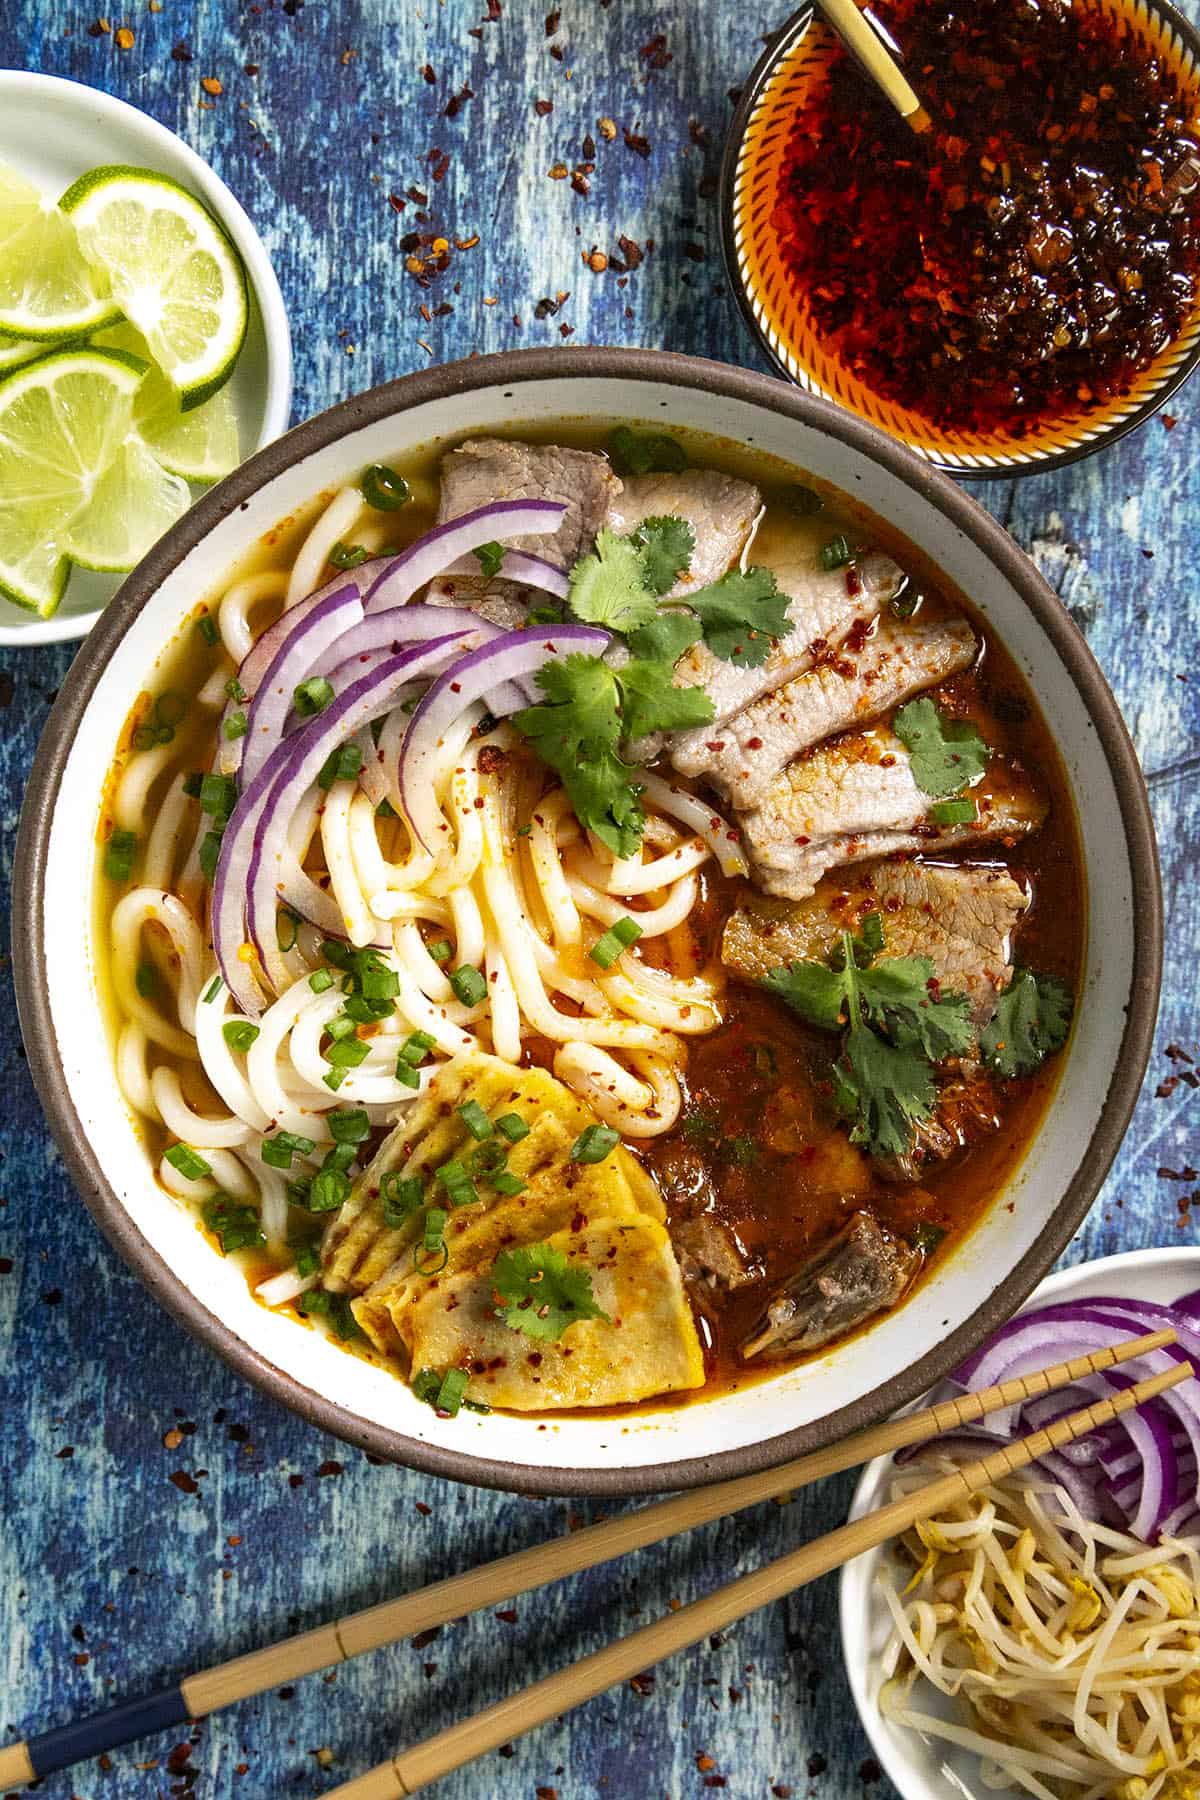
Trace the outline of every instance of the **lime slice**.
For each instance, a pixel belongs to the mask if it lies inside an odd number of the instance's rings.
[[[211,483],[232,471],[240,460],[237,420],[229,388],[223,388],[206,401],[184,413],[179,393],[152,362],[146,339],[124,320],[96,336],[96,344],[121,350],[140,358],[149,365],[134,404],[133,426],[165,470],[195,483]]]
[[[48,617],[59,604],[68,574],[68,557],[113,567],[113,536],[122,535],[121,554],[134,559],[149,530],[158,531],[170,506],[164,502],[162,482],[170,482],[174,504],[186,504],[186,488],[160,471],[149,498],[131,489],[130,466],[149,483],[153,472],[129,457],[134,402],[144,369],[134,359],[115,351],[73,348],[53,351],[6,373],[0,380],[0,593],[16,604]],[[118,525],[101,526],[100,508],[128,509]]]
[[[8,336],[50,341],[77,337],[117,317],[119,309],[109,295],[104,277],[88,266],[80,250],[74,226],[55,205],[12,169],[0,164],[0,331]]]
[[[5,337],[0,334],[0,375],[43,352],[47,346],[41,343]]]
[[[163,468],[139,435],[131,434],[120,447],[116,457],[96,482],[90,502],[70,520],[62,538],[72,562],[93,570],[123,572],[133,567],[174,522],[186,511],[191,501],[187,482]]]
[[[83,176],[66,193],[59,204],[74,222],[85,257],[105,276],[123,313],[144,335],[153,357],[179,394],[185,412],[208,398],[227,381],[245,339],[248,311],[245,274],[240,259],[225,233],[202,205],[175,182],[151,171],[105,165]]]

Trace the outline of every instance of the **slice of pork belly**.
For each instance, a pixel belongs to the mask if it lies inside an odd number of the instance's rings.
[[[935,978],[945,990],[967,994],[978,1028],[991,1016],[997,997],[1012,981],[1012,939],[1031,897],[1003,866],[982,864],[932,864],[907,860],[857,868],[845,879],[829,875],[808,900],[794,901],[752,894],[729,916],[722,939],[722,960],[735,975],[756,983],[772,970],[795,961],[825,960],[845,929],[857,933],[865,916],[876,911],[882,916],[885,943],[880,960],[921,954],[929,958]]]
[[[969,823],[940,827],[928,817],[933,800],[915,782],[906,748],[888,728],[877,727],[825,743],[792,763],[774,782],[760,807],[738,815],[754,879],[765,892],[793,899],[807,899],[827,870],[900,852],[923,851],[934,856],[938,850],[991,841],[1012,842],[1035,831],[1045,819],[1046,805],[1019,770],[994,756],[981,782],[970,791],[978,815]]]
[[[540,557],[565,571],[591,550],[610,503],[621,492],[621,484],[604,456],[568,447],[486,439],[468,441],[442,458],[438,523],[444,523],[492,502],[530,498],[561,503],[568,509],[557,533],[525,536],[511,540],[511,546]],[[432,583],[428,597],[437,604],[467,606],[508,629],[523,625],[530,602],[543,600],[545,596],[507,580],[455,576]]]
[[[752,484],[714,470],[688,470],[675,474],[658,474],[624,479],[610,496],[603,526],[619,536],[627,536],[649,517],[678,517],[691,526],[695,542],[690,567],[670,591],[669,597],[686,599],[688,592],[717,581],[736,564],[748,540],[762,502],[759,490]]]
[[[882,613],[868,633],[852,632],[839,649],[814,667],[760,699],[727,722],[715,738],[709,730],[703,741],[708,760],[693,771],[708,778],[740,809],[758,806],[776,777],[794,757],[824,739],[880,717],[925,688],[939,683],[970,664],[978,648],[971,628],[962,619],[906,625]]]
[[[842,643],[859,621],[870,622],[897,592],[903,580],[902,572],[890,558],[873,552],[854,568],[826,571],[812,563],[766,557],[761,564],[774,572],[781,590],[788,594],[789,633],[775,644],[761,668],[742,667],[715,657],[701,642],[688,649],[676,667],[675,685],[703,686],[714,706],[713,724],[676,735],[670,754],[676,768],[689,775],[702,773],[711,753],[706,746],[720,734],[714,730],[763,696],[806,671]]]

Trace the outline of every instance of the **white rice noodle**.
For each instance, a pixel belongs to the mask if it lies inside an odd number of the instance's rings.
[[[197,1058],[194,1036],[195,1012],[203,972],[205,952],[199,926],[181,900],[161,888],[140,886],[125,894],[114,910],[111,925],[112,974],[118,1000],[126,1017],[137,1020],[150,1040],[177,1055]],[[141,961],[141,933],[150,922],[163,927],[170,938],[176,966],[160,967],[160,976],[174,981],[178,1027],[168,1022],[150,1000],[137,992],[137,971]]]
[[[612,970],[598,979],[601,989],[615,1007],[631,1016],[650,1020],[668,1030],[688,1035],[707,1034],[719,1025],[721,1016],[715,1000],[713,983],[703,976],[681,979],[643,963],[634,953],[626,952]]]
[[[253,609],[265,602],[279,601],[286,595],[288,584],[286,574],[278,569],[249,576],[237,582],[225,592],[217,609],[217,623],[225,650],[236,665],[240,666],[253,646],[256,635],[249,622]]]
[[[697,837],[685,841],[664,854],[647,861],[637,859],[614,859],[607,868],[602,859],[607,853],[597,839],[592,839],[593,853],[590,857],[578,852],[575,858],[575,868],[603,891],[611,895],[632,896],[652,893],[669,887],[707,861],[711,853],[707,844]]]
[[[185,776],[179,775],[170,785],[152,825],[142,866],[142,880],[145,885],[165,889],[171,887],[181,845],[194,803],[184,791]]]
[[[261,1282],[255,1289],[256,1297],[270,1308],[282,1306],[296,1299],[313,1288],[320,1279],[319,1270],[307,1276],[301,1276],[297,1267],[293,1266]]]
[[[376,925],[355,863],[350,834],[350,812],[358,791],[349,781],[335,781],[329,789],[321,815],[321,836],[325,865],[329,873],[334,897],[343,922],[343,928],[353,947],[363,948],[375,941]]]
[[[211,1085],[233,1114],[256,1132],[266,1132],[270,1127],[270,1117],[257,1101],[245,1073],[245,1053],[235,1053],[225,1038],[223,1027],[228,1021],[229,990],[218,976],[204,991],[196,1012],[196,1042],[204,1072]]]
[[[565,790],[559,789],[540,800],[531,817],[528,845],[530,859],[540,895],[556,943],[561,946],[579,944],[582,932],[578,906],[563,868],[560,851],[561,826],[565,814],[569,816],[570,802]]]
[[[677,1075],[667,1062],[648,1053],[629,1052],[629,1060],[636,1074],[616,1060],[608,1051],[580,1043],[569,1043],[556,1052],[553,1072],[598,1114],[602,1121],[628,1137],[647,1138],[666,1133],[676,1124],[683,1099]]]
[[[174,744],[170,742],[133,753],[128,757],[113,795],[112,808],[115,824],[121,829],[139,834],[144,830],[145,821],[152,811],[148,796],[158,778],[177,754]]]
[[[121,1028],[118,1037],[115,1062],[118,1083],[125,1098],[134,1111],[159,1123],[160,1117],[153,1095],[147,1064],[148,1039],[145,1031],[136,1020],[128,1019]]]
[[[606,928],[625,916],[631,916],[640,928],[641,938],[646,939],[667,934],[685,922],[698,898],[699,889],[695,874],[685,875],[673,884],[666,899],[658,907],[650,907],[630,913],[629,908],[577,874],[568,865],[565,878],[572,899],[580,912],[598,921]]]
[[[316,590],[334,546],[353,531],[364,509],[362,495],[357,487],[349,486],[340,490],[318,518],[298,551],[290,573],[285,596],[285,611]],[[356,542],[362,538],[356,534]]]
[[[223,708],[228,697],[227,686],[229,680],[227,665],[216,668],[199,690],[196,696],[196,704],[204,710],[215,711]],[[222,741],[236,743],[236,739]]]
[[[184,1098],[178,1074],[166,1064],[155,1067],[150,1076],[152,1093],[161,1119],[168,1131],[181,1141],[203,1151],[208,1148],[230,1148],[246,1143],[253,1134],[255,1128],[236,1116],[214,1117],[195,1112]]]

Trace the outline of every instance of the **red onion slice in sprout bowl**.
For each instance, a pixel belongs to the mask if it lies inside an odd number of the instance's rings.
[[[406,604],[419,590],[461,558],[486,545],[517,536],[541,536],[557,532],[567,512],[563,504],[527,499],[491,503],[437,526],[410,545],[388,564],[365,597],[364,606],[368,614]]]
[[[574,653],[600,655],[611,641],[607,632],[584,625],[565,625],[534,631],[525,629],[507,632],[458,661],[435,681],[414,710],[401,755],[400,783],[405,815],[421,846],[436,855],[440,830],[444,822],[428,777],[445,734],[472,703],[485,699],[494,716],[501,717],[527,703],[522,696],[515,705],[504,705],[504,692],[555,658]]]
[[[254,1019],[264,1011],[264,998],[247,957],[247,940],[270,980],[287,982],[276,951],[271,953],[264,918],[274,919],[276,904],[276,867],[292,815],[331,754],[392,705],[397,690],[427,671],[453,638],[413,647],[387,659],[336,697],[327,709],[274,748],[263,767],[243,791],[225,827],[215,872],[211,908],[212,941],[220,971],[243,1013]],[[256,912],[254,883],[259,882]],[[264,849],[269,857],[264,870]]]
[[[252,780],[282,736],[284,725],[293,708],[296,688],[309,676],[320,657],[363,620],[363,604],[353,585],[334,589],[286,635],[247,706],[240,779],[244,784]]]
[[[547,593],[561,601],[566,601],[570,586],[568,574],[558,566],[538,556],[518,550],[506,549],[503,554],[496,577],[527,588],[534,588]],[[468,555],[460,559],[442,571],[439,580],[480,579],[481,571],[478,560]]]

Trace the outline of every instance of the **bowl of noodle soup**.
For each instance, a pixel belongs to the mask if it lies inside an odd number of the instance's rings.
[[[546,1492],[646,1492],[764,1467],[910,1400],[1013,1311],[1062,1248],[1095,1195],[1130,1114],[1150,1045],[1160,948],[1158,874],[1140,774],[1114,702],[1078,633],[1031,566],[976,504],[868,427],[769,379],[659,352],[505,354],[406,378],[323,414],[265,451],[201,501],[131,576],[71,670],[38,756],[22,823],[16,889],[18,1003],[32,1070],[69,1168],[102,1228],[166,1307],[249,1378],[321,1426],[382,1455],[461,1479]],[[949,1164],[854,1148],[813,1071],[821,1035],[755,990],[727,992],[728,924],[759,851],[746,820],[647,749],[631,767],[562,729],[548,663],[573,665],[578,715],[585,666],[627,699],[650,656],[635,634],[604,664],[599,602],[583,610],[580,568],[667,546],[678,517],[645,518],[587,534],[570,578],[543,553],[575,503],[495,480],[517,450],[592,469],[621,431],[636,437],[633,479],[672,481],[686,460],[726,503],[762,492],[714,586],[749,595],[780,529],[854,598],[873,592],[876,543],[910,559],[877,607],[918,579],[925,630],[967,634],[974,662],[943,688],[960,737],[995,701],[990,774],[916,830],[916,875],[1011,889],[1027,955],[1074,993],[1044,1069],[1005,1090],[980,1148],[964,1129]],[[864,1334],[858,1316],[788,1339],[763,1272],[848,1243],[901,1268]],[[699,1251],[674,1201],[697,1168],[740,1196],[749,1222],[736,1243],[754,1277],[718,1279],[718,1251]],[[1019,823],[966,865],[952,854],[996,818],[1019,819],[1028,769],[1040,788],[1027,854]],[[869,939],[886,885],[914,872],[888,837],[855,917]],[[755,664],[737,628],[709,665],[746,700]],[[668,593],[718,509],[702,515],[654,593]],[[795,1167],[803,1202],[775,1227],[771,1195]],[[682,704],[669,680],[638,716],[654,723]],[[448,510],[445,471],[455,457],[467,499]],[[941,593],[965,597],[970,630],[946,610]],[[841,860],[873,853],[842,833]]]

